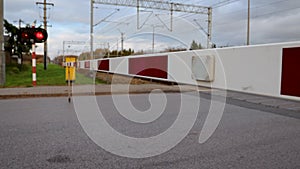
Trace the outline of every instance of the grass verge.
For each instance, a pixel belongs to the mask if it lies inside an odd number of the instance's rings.
[[[37,72],[37,86],[61,86],[66,85],[65,76],[65,71],[64,67],[58,66],[60,65],[50,64],[48,65],[47,70],[44,70],[43,65],[44,64],[37,64],[36,70]],[[5,87],[32,87],[32,72],[31,65],[25,64],[23,65],[21,69],[19,69],[17,64],[10,64],[6,65],[6,80]],[[86,77],[85,75],[78,73],[76,73],[76,79],[75,83],[82,84],[94,84],[93,78]],[[95,84],[101,84],[106,82],[96,79]]]

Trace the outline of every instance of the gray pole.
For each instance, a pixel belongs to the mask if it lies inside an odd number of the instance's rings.
[[[137,30],[139,30],[140,29],[139,24],[139,0],[137,0]]]
[[[3,86],[4,86],[6,80],[4,79],[6,79],[5,74],[5,58],[4,45],[3,28],[3,0],[0,0],[0,48],[1,46],[0,51],[0,85]]]
[[[154,53],[155,41],[154,43],[155,39],[155,27],[153,24],[153,28],[152,41],[152,53]]]
[[[48,50],[47,46],[48,48],[47,43],[47,39],[44,43],[44,58],[43,56],[44,62],[44,70],[47,70],[47,48]],[[46,0],[44,0],[44,28],[47,32],[47,11],[46,2],[47,4]]]
[[[212,30],[212,9],[210,6],[208,9],[208,25],[207,40],[207,48],[211,48],[210,42],[211,44]]]
[[[44,17],[43,15],[44,24],[44,28],[47,32],[47,5],[55,6],[54,5],[53,3],[47,3],[47,0],[42,1],[44,2],[36,2],[37,6],[38,4],[42,4],[43,6],[43,13]],[[47,68],[47,52],[48,48],[47,41],[45,41],[44,44],[44,54],[43,58],[44,64],[44,70],[48,69]]]
[[[247,45],[250,45],[250,0],[248,0],[248,12],[247,27]]]
[[[21,27],[21,23],[23,22],[20,18],[19,20],[19,30]]]
[[[121,56],[123,56],[124,44],[124,34],[125,33],[121,32]]]
[[[110,44],[108,42],[108,58],[110,58]]]
[[[174,3],[171,3],[170,17],[170,22],[171,20],[170,25],[170,30],[172,33],[173,29],[173,9]]]
[[[90,59],[91,59],[95,58],[93,56],[93,5],[94,1],[92,0],[91,0],[91,4],[90,9],[91,7],[90,12]]]
[[[119,44],[119,40],[117,40],[117,58],[118,56]]]
[[[65,61],[65,51],[64,53],[65,49],[65,41],[63,41],[63,64]]]

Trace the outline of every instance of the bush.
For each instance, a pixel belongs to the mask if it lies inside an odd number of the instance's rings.
[[[19,74],[20,72],[19,68],[15,67],[14,66],[11,70],[11,74]]]

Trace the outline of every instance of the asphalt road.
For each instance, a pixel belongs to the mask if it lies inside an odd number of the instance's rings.
[[[176,146],[169,151],[157,156],[139,159],[121,157],[106,151],[93,142],[84,131],[77,118],[73,104],[69,104],[64,96],[57,98],[37,98],[0,100],[0,168],[34,168],[38,169],[45,168],[101,168],[105,169],[114,168],[179,168],[239,168],[273,168],[286,168],[293,169],[300,168],[300,119],[279,115],[271,111],[261,108],[256,109],[236,106],[233,101],[226,105],[223,116],[217,129],[209,140],[202,144],[198,143],[199,136],[209,109],[210,101],[206,97],[201,99],[200,109],[196,122],[187,136]],[[155,136],[168,129],[176,119],[181,100],[178,93],[170,93],[165,96],[168,100],[164,113],[155,121],[145,124],[141,124],[130,122],[120,115],[112,104],[111,96],[97,96],[97,100],[105,118],[114,129],[128,136],[140,138]],[[131,95],[131,100],[138,110],[147,110],[151,106],[148,100],[148,94]],[[118,140],[112,140],[112,145]]]

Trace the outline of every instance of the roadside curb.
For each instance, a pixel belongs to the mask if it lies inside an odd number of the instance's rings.
[[[68,93],[62,93],[60,94],[32,94],[14,95],[0,95],[0,100],[11,99],[15,99],[32,98],[49,97],[68,97]],[[72,95],[75,96],[84,96],[88,95],[93,96],[93,95],[97,96],[106,95],[110,95],[114,94],[118,95],[131,94],[144,94],[152,92],[153,91],[132,91],[130,92],[103,92],[87,93],[83,93]],[[181,91],[167,90],[163,90],[164,93],[178,93]]]
[[[126,85],[115,85],[115,90],[113,91],[111,85],[101,85],[95,86],[95,92],[88,90],[80,90],[71,94],[73,96],[87,96],[85,95],[93,96],[110,95],[114,94],[118,95],[125,94],[144,94],[153,92],[174,93],[196,91],[194,87],[182,85],[182,86],[156,85],[158,84],[145,84],[143,85],[131,85],[129,90]],[[234,99],[237,102],[242,102],[239,104],[243,105],[242,101],[248,104],[247,105],[255,106],[260,106],[269,107],[274,109],[291,111],[299,113],[300,111],[300,102],[292,100],[271,97],[244,93],[232,91],[226,91],[226,99],[228,103],[233,102]],[[39,86],[41,87],[25,88],[0,88],[0,100],[9,99],[38,98],[43,97],[68,97],[68,90],[67,86]],[[210,95],[214,95],[218,97],[224,97],[221,90],[215,89],[211,89],[203,88],[197,91],[205,98],[210,99]]]
[[[188,88],[182,89],[179,87],[170,86],[162,85],[137,85],[133,87],[129,90],[129,89],[124,88],[124,86],[117,87],[116,91],[112,91],[110,85],[102,85],[100,86],[96,86],[95,92],[87,91],[81,91],[78,93],[71,93],[72,96],[85,95],[94,95],[98,96],[101,95],[124,94],[145,94],[143,93],[157,92],[154,90],[157,90],[161,91],[165,93],[173,93],[184,92],[193,91],[192,89]],[[41,86],[43,87],[31,88],[15,88],[0,89],[0,99],[12,99],[27,98],[50,97],[68,97],[68,88],[65,86]]]

